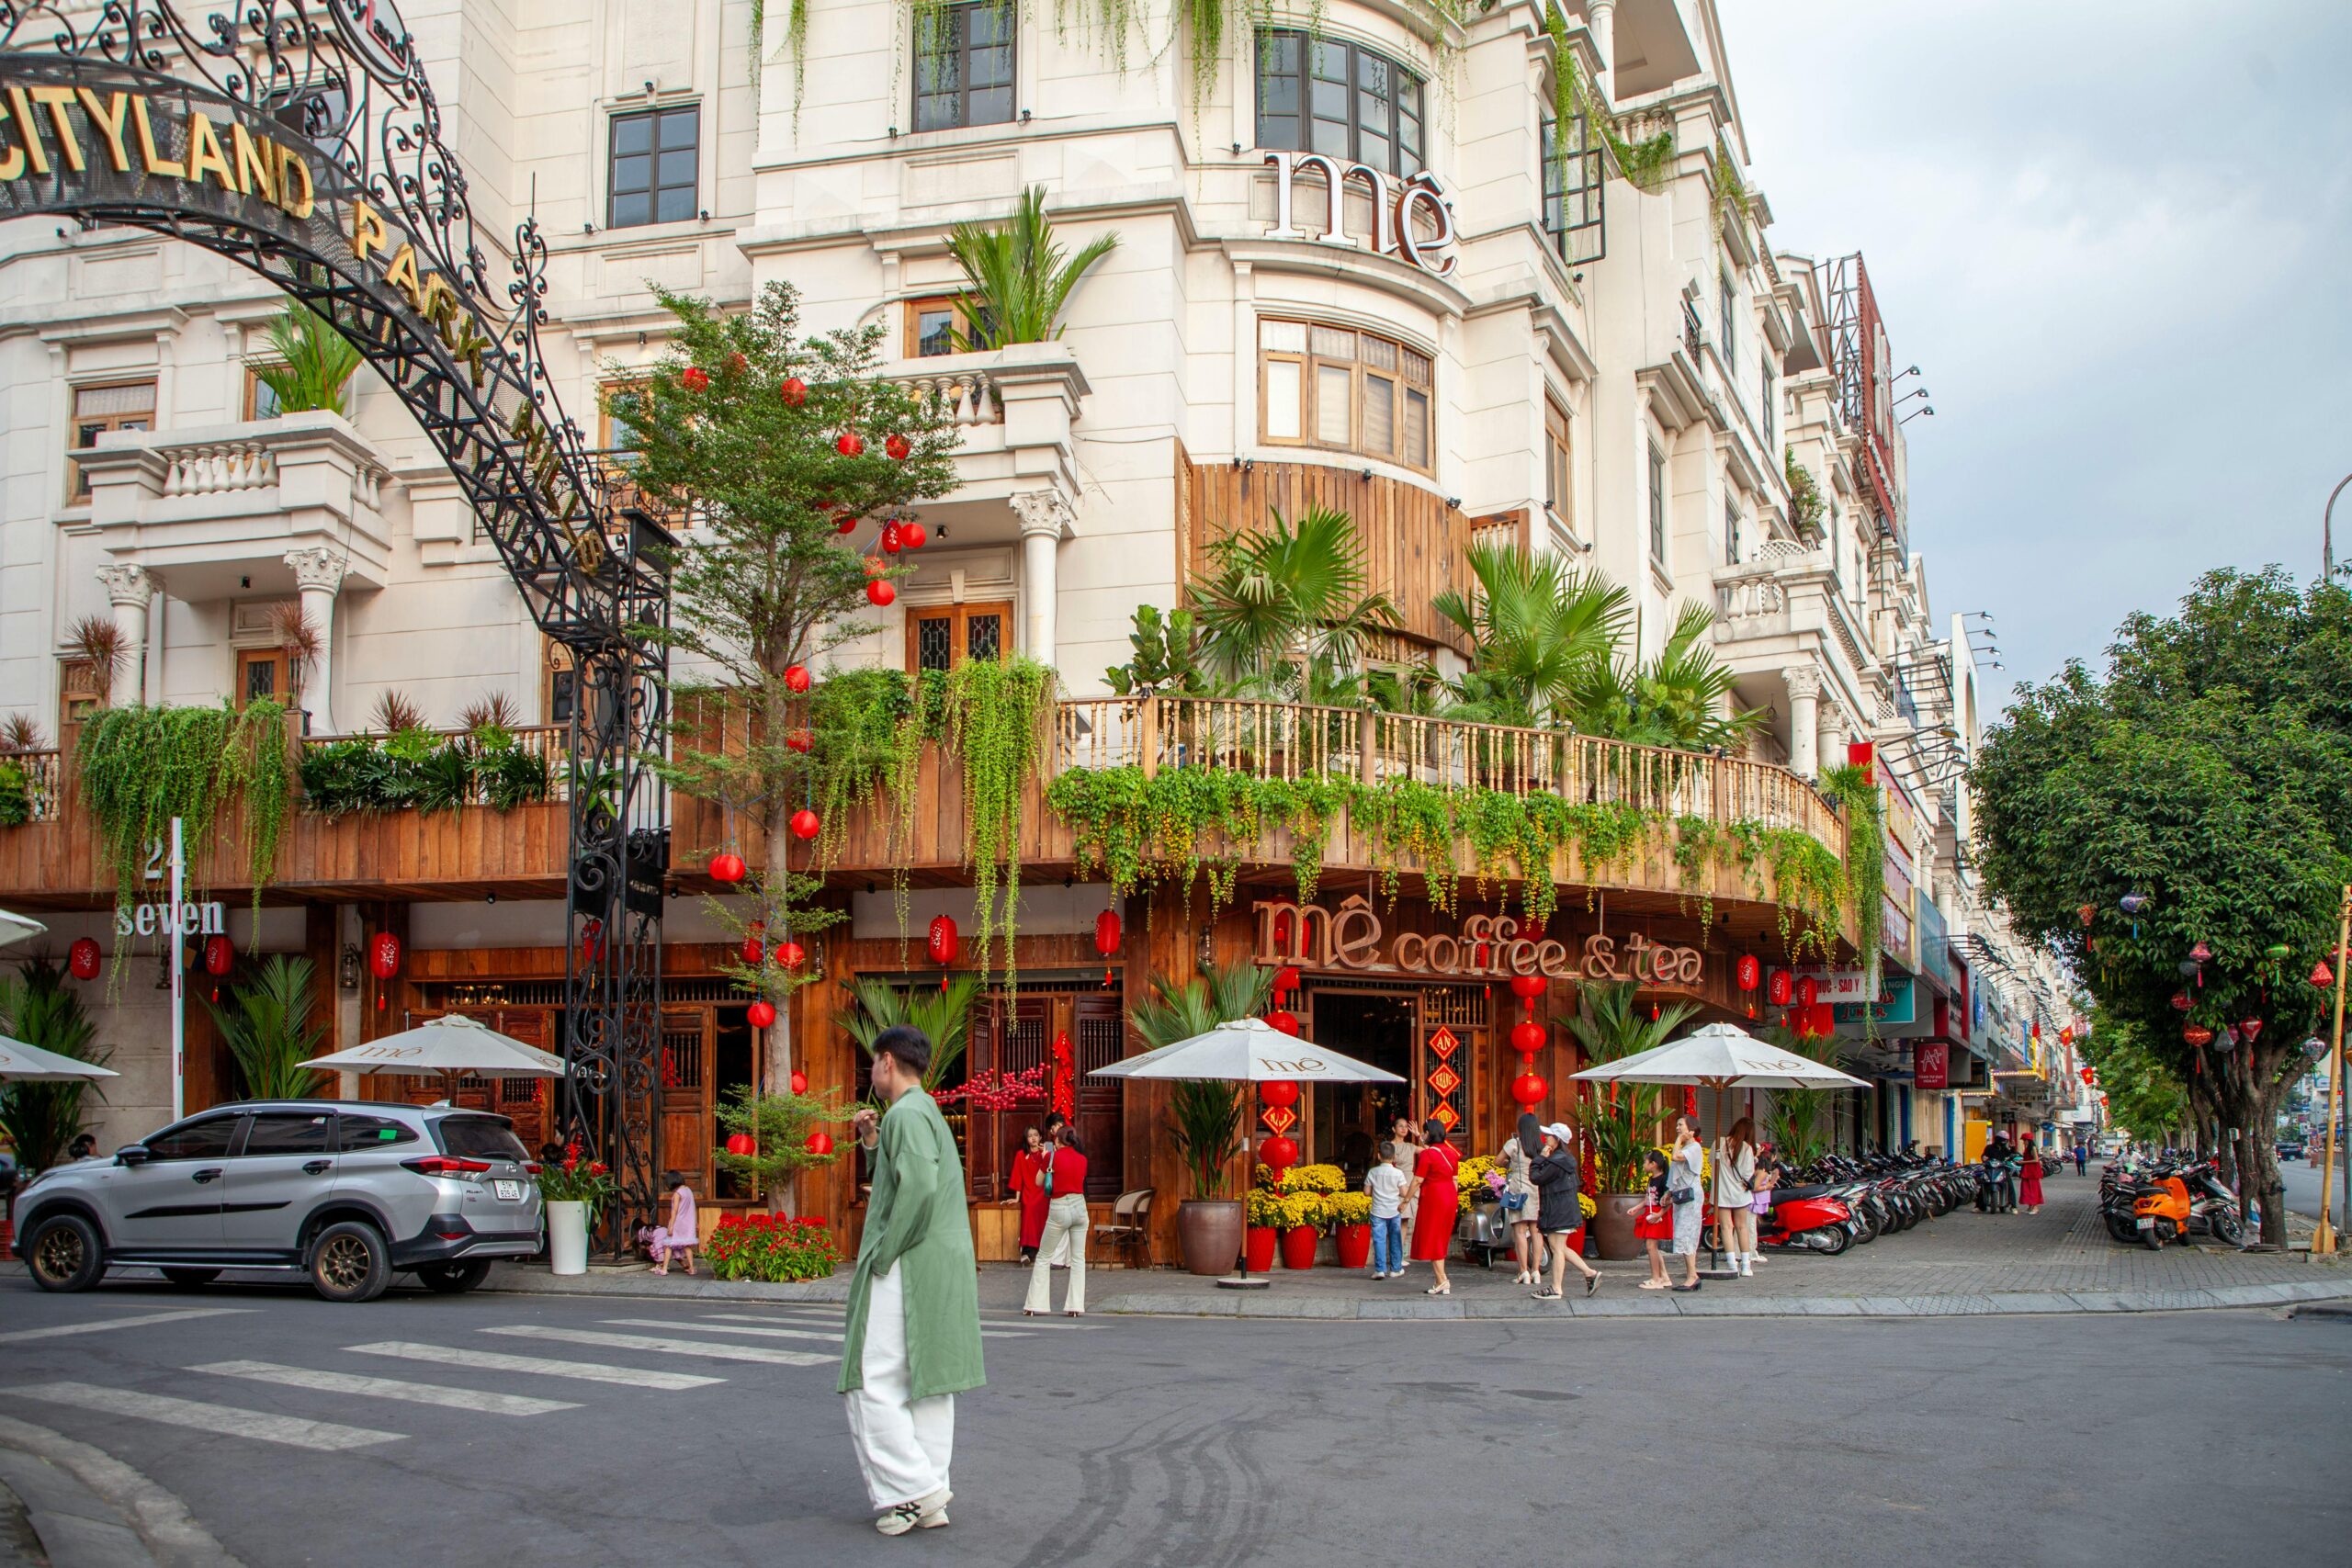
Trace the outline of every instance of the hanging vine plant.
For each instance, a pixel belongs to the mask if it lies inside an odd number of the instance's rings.
[[[1838,806],[1849,826],[1849,845],[1842,869],[1842,895],[1854,918],[1857,942],[1865,973],[1867,993],[1874,997],[1879,990],[1885,890],[1885,800],[1867,767],[1850,764],[1824,770],[1821,780],[1822,792]]]
[[[137,902],[153,843],[168,839],[172,818],[181,819],[184,841],[194,849],[211,842],[220,809],[242,804],[243,842],[256,906],[262,886],[271,878],[292,804],[294,771],[288,757],[285,707],[263,698],[243,709],[131,705],[100,710],[84,728],[75,758],[81,794],[96,822],[103,867],[115,883],[118,908]]]
[[[969,658],[946,675],[944,693],[947,748],[957,755],[963,769],[967,862],[974,884],[976,966],[985,972],[999,931],[996,895],[1001,886],[1004,895],[1001,926],[1007,990],[1017,989],[1016,932],[1024,795],[1039,768],[1041,723],[1054,682],[1051,671],[1026,658],[1002,662]]]
[[[1569,44],[1567,24],[1559,6],[1546,6],[1544,25],[1555,46],[1552,107],[1555,122],[1564,129],[1555,139],[1555,155],[1565,163],[1569,140],[1564,130],[1574,118],[1584,117],[1619,174],[1640,191],[1654,193],[1664,186],[1679,152],[1676,133],[1670,125],[1640,141],[1629,140],[1623,120],[1604,103],[1587,79]]]

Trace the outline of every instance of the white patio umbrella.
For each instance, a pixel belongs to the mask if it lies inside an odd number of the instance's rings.
[[[302,1067],[364,1074],[438,1075],[444,1081],[446,1097],[452,1098],[458,1077],[563,1077],[566,1068],[560,1057],[503,1035],[462,1014],[446,1014],[417,1027],[302,1063]]]
[[[0,1082],[60,1082],[99,1079],[119,1076],[117,1072],[0,1035]]]
[[[1261,1083],[1276,1080],[1365,1083],[1407,1081],[1400,1077],[1275,1029],[1261,1019],[1250,1017],[1224,1023],[1201,1034],[1092,1071],[1087,1076],[1126,1079],[1199,1080]],[[1249,1276],[1245,1254],[1241,1273],[1217,1280],[1222,1287],[1264,1289],[1271,1281]]]
[[[42,933],[48,929],[39,921],[4,910],[0,910],[0,947],[4,947]]]

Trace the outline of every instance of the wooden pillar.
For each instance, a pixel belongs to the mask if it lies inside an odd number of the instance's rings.
[[[322,1031],[317,1055],[327,1055],[342,1048],[339,1033],[337,924],[335,906],[311,900],[305,904],[304,953],[312,966],[313,1001],[311,1022]]]

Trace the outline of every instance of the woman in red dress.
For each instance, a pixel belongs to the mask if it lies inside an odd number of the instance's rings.
[[[1049,1155],[1037,1126],[1024,1128],[1024,1147],[1014,1156],[1008,1180],[1010,1194],[1006,1201],[1017,1201],[1021,1206],[1020,1259],[1024,1265],[1033,1261],[1048,1217],[1049,1199],[1043,1187],[1042,1179]]]
[[[2030,1214],[2036,1213],[2044,1201],[2042,1187],[2043,1176],[2041,1159],[2032,1140],[2024,1141],[2020,1155],[2021,1160],[2018,1202],[2023,1213]]]
[[[1436,1282],[1426,1293],[1433,1295],[1451,1295],[1445,1262],[1458,1218],[1458,1194],[1454,1178],[1461,1157],[1447,1141],[1447,1129],[1433,1118],[1427,1125],[1427,1145],[1416,1158],[1413,1182],[1408,1192],[1408,1201],[1418,1201],[1409,1252],[1410,1258],[1431,1263]]]

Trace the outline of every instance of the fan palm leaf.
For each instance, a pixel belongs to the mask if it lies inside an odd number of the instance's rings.
[[[1630,622],[1630,594],[1595,571],[1577,570],[1555,555],[1532,555],[1520,544],[1483,540],[1473,542],[1465,556],[1476,589],[1472,596],[1450,589],[1431,602],[1438,615],[1463,633],[1473,647],[1477,680],[1460,688],[1464,716],[1523,726],[1559,723],[1569,714],[1577,687],[1610,661]]]
[[[1078,282],[1119,244],[1116,233],[1102,234],[1070,256],[1059,243],[1045,208],[1045,187],[1028,186],[1012,216],[1002,225],[960,223],[951,231],[947,247],[970,283],[972,331],[953,330],[956,348],[966,351],[990,349],[1012,344],[1049,342],[1059,336],[1058,320]]]
[[[917,985],[901,989],[876,976],[861,977],[854,986],[854,1004],[836,1015],[836,1025],[871,1056],[877,1038],[887,1029],[904,1025],[918,1028],[931,1042],[933,1055],[922,1080],[927,1093],[944,1085],[967,1048],[972,1010],[984,987],[980,976],[969,972],[949,975],[942,987]]]
[[[1398,615],[1386,594],[1369,592],[1361,540],[1349,513],[1318,505],[1294,520],[1270,509],[1268,529],[1230,533],[1210,546],[1211,570],[1195,589],[1204,656],[1219,672],[1283,692],[1306,683],[1307,666],[1319,659],[1333,667],[1335,677],[1353,673],[1373,634],[1396,626]]]
[[[314,970],[309,958],[272,955],[251,981],[232,987],[228,1008],[208,1001],[204,1004],[230,1049],[244,1097],[252,1099],[297,1099],[317,1092],[321,1074],[299,1065],[318,1054],[326,1031],[311,1022]]]

